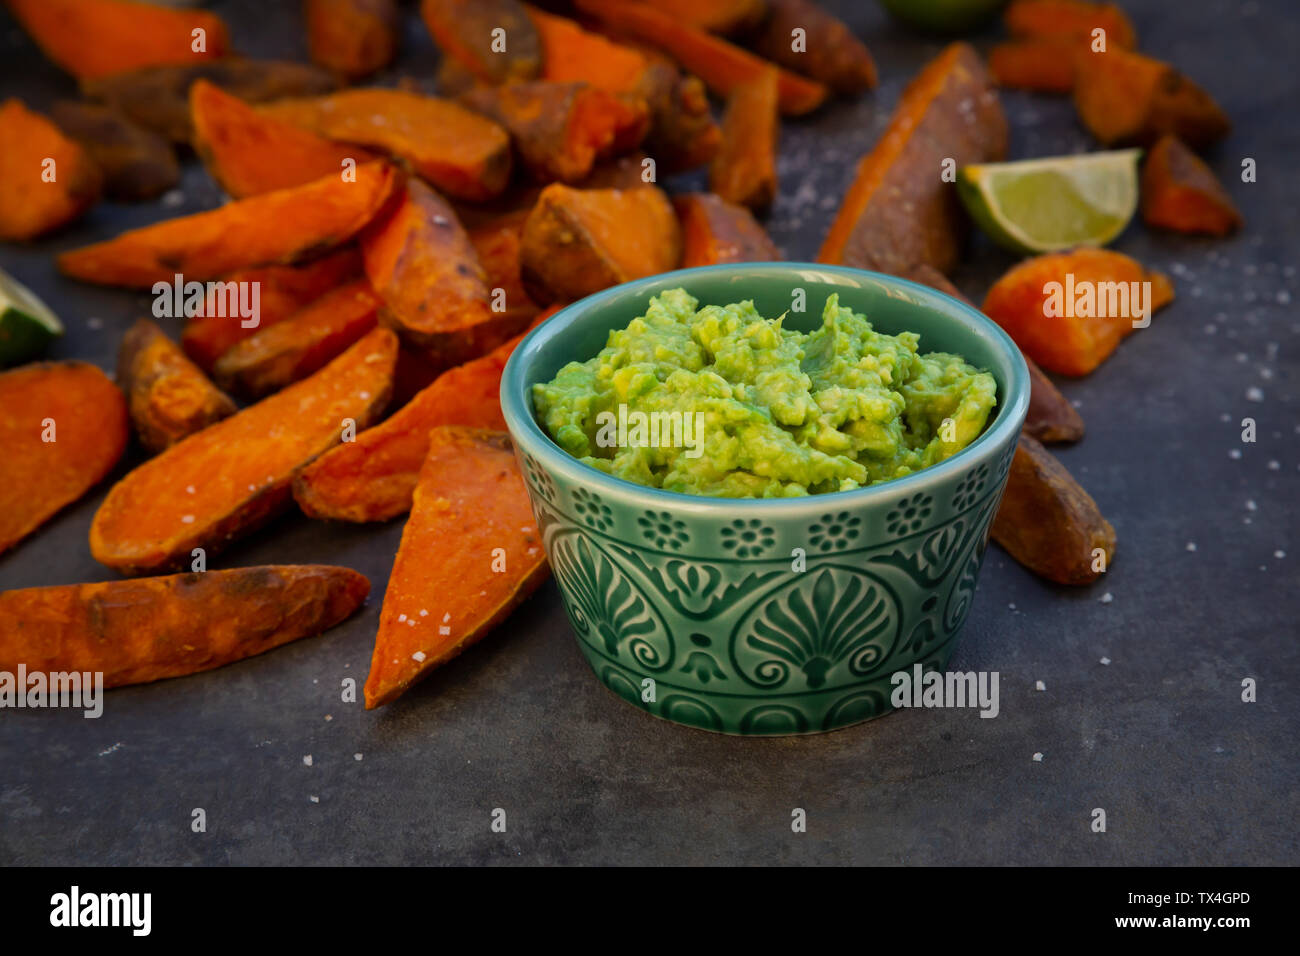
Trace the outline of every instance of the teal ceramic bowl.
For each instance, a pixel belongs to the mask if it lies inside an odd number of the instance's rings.
[[[742,735],[789,735],[833,730],[890,711],[891,675],[901,670],[945,668],[973,600],[980,564],[1029,402],[1028,368],[1010,337],[978,311],[928,287],[878,273],[807,263],[748,263],[682,270],[624,284],[579,301],[559,312],[520,342],[504,370],[500,397],[550,563],[581,650],[601,682],[627,701],[657,716],[693,727]],[[753,299],[760,313],[774,317],[790,310],[795,287],[806,293],[806,312],[787,314],[786,325],[806,332],[819,325],[824,301],[832,292],[883,332],[917,331],[922,351],[952,351],[992,373],[998,385],[998,406],[982,436],[944,462],[897,480],[863,489],[792,499],[716,499],[658,490],[611,477],[571,457],[551,440],[534,417],[530,386],[550,380],[566,362],[594,357],[611,331],[643,314],[652,295],[681,286],[706,305]]]

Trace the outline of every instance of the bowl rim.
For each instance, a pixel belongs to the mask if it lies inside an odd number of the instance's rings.
[[[499,394],[502,413],[515,446],[523,453],[545,460],[545,467],[562,475],[564,479],[614,497],[634,497],[656,505],[702,514],[735,509],[756,513],[797,510],[808,512],[867,504],[876,499],[891,499],[963,472],[994,456],[1005,440],[1015,443],[1028,410],[1031,384],[1027,364],[1018,346],[1002,328],[972,305],[922,283],[870,270],[802,261],[765,261],[712,265],[673,270],[619,284],[569,304],[527,333],[513,350],[503,370]],[[690,278],[706,274],[734,274],[749,271],[796,271],[802,270],[832,273],[906,290],[922,305],[952,320],[957,312],[975,332],[988,338],[1008,357],[1011,373],[1007,381],[1005,403],[994,422],[975,441],[945,460],[900,478],[854,489],[792,497],[737,498],[697,495],[644,485],[602,472],[561,449],[535,419],[522,371],[543,344],[565,334],[582,317],[616,296],[634,293],[645,286],[687,287]]]

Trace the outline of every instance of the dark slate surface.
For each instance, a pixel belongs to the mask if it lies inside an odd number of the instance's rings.
[[[362,570],[375,584],[366,610],[334,631],[217,672],[110,693],[101,720],[58,711],[0,713],[0,863],[500,863],[1258,864],[1298,862],[1296,597],[1297,372],[1295,158],[1300,152],[1295,116],[1300,17],[1291,2],[1128,2],[1146,51],[1181,65],[1220,99],[1237,128],[1209,158],[1246,214],[1247,230],[1227,242],[1151,234],[1136,222],[1115,246],[1174,277],[1180,298],[1091,377],[1063,386],[1088,421],[1087,439],[1060,455],[1109,515],[1121,542],[1114,567],[1096,587],[1072,591],[1043,584],[993,547],[953,667],[1001,673],[1001,716],[987,721],[972,711],[909,711],[823,737],[745,741],[677,727],[646,716],[602,689],[579,657],[553,584],[546,585],[493,636],[382,713],[340,702],[340,680],[364,677],[400,522],[376,528],[329,528],[292,515],[219,559],[222,566],[268,562],[335,562]],[[875,93],[783,127],[781,194],[769,225],[789,257],[812,257],[859,154],[874,143],[904,83],[942,44],[897,28],[871,3],[839,4],[878,59],[883,83]],[[0,263],[48,299],[70,328],[53,354],[111,365],[121,331],[148,306],[146,296],[76,285],[55,276],[51,253],[219,200],[217,188],[191,163],[175,205],[102,206],[67,232],[29,247],[0,246]],[[85,546],[101,487],[0,560],[0,588],[108,579]],[[1067,101],[1006,92],[1014,158],[1093,149]],[[239,47],[252,55],[305,56],[295,1],[220,3]],[[41,107],[74,89],[0,13],[0,91]],[[976,299],[1013,259],[979,242],[956,279]],[[401,72],[431,78],[435,51],[412,17]],[[1258,160],[1258,183],[1242,185],[1237,172],[1243,156]],[[1238,421],[1255,417],[1260,440],[1243,446]],[[1259,703],[1240,702],[1242,678],[1258,680]],[[1106,808],[1109,832],[1089,832],[1092,808]],[[793,807],[808,810],[808,833],[791,833]],[[490,813],[506,808],[508,833],[490,833]],[[194,807],[206,809],[208,832],[190,832]],[[997,29],[975,38],[986,49]]]

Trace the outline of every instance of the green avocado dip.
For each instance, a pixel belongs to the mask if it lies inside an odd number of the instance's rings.
[[[632,482],[678,492],[717,497],[789,497],[849,490],[905,476],[951,456],[978,438],[997,400],[994,377],[949,353],[918,353],[916,333],[885,334],[874,331],[866,317],[840,305],[836,294],[828,297],[820,328],[807,334],[782,328],[782,318],[764,319],[750,301],[703,308],[681,288],[652,297],[645,315],[609,335],[606,346],[592,360],[567,363],[549,383],[533,385],[533,403],[540,422],[561,448],[597,469]]]

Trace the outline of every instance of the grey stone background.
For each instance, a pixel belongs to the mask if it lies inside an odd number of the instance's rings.
[[[1113,568],[1094,588],[1071,590],[1042,583],[993,546],[952,667],[1001,673],[1001,716],[987,721],[972,711],[906,711],[826,736],[765,740],[732,739],[663,723],[623,703],[598,684],[581,659],[551,582],[493,635],[393,705],[375,714],[339,700],[342,677],[364,678],[401,520],[377,527],[333,527],[291,515],[217,559],[220,566],[278,562],[334,562],[364,571],[374,584],[367,608],[334,631],[212,673],[110,692],[101,720],[61,711],[0,713],[0,864],[426,864],[431,863],[1296,864],[1297,854],[1297,469],[1296,162],[1296,49],[1300,47],[1300,13],[1291,2],[1129,2],[1143,50],[1180,66],[1215,95],[1234,120],[1234,133],[1208,157],[1245,214],[1246,230],[1225,242],[1151,233],[1136,221],[1114,247],[1172,275],[1179,298],[1090,377],[1062,384],[1087,421],[1086,440],[1058,453],[1114,523],[1120,544]],[[883,82],[875,92],[782,127],[781,192],[768,225],[789,258],[812,258],[859,156],[876,141],[904,84],[943,42],[907,32],[871,2],[834,4],[876,55]],[[188,164],[176,204],[102,205],[71,229],[32,245],[0,245],[0,264],[41,293],[69,326],[52,355],[85,359],[111,370],[121,332],[148,309],[148,296],[75,284],[56,276],[51,254],[139,225],[217,204],[220,193],[196,163]],[[107,482],[0,560],[0,589],[107,579],[85,542]],[[1004,92],[1015,159],[1095,149],[1065,99]],[[236,46],[248,55],[306,58],[296,1],[214,3],[231,25]],[[0,11],[0,92],[42,109],[75,89]],[[956,281],[977,301],[1014,259],[977,238]],[[437,53],[412,13],[397,74],[432,80]],[[1238,422],[1255,417],[1260,440],[1243,446]],[[1258,680],[1259,702],[1240,702],[1242,678]],[[1245,156],[1258,160],[1258,183],[1239,182]],[[808,833],[790,832],[793,807],[807,809]],[[490,812],[506,808],[508,833],[490,833]],[[1107,810],[1108,833],[1089,831],[1092,808]],[[206,809],[208,833],[190,832],[194,807]],[[997,25],[971,39],[984,50],[1001,35]],[[140,459],[132,451],[114,478]]]

